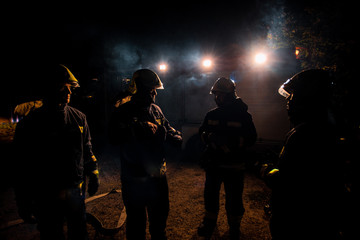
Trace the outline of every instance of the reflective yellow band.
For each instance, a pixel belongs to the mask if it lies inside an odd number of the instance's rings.
[[[162,125],[162,119],[156,119],[156,122],[160,125]]]
[[[272,170],[267,174],[271,175],[276,173],[279,172],[279,169],[274,169]]]
[[[93,172],[92,170],[92,173],[98,176],[99,176],[99,171],[98,170],[94,170]]]

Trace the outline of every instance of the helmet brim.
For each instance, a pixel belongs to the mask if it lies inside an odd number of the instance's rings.
[[[156,89],[160,89],[160,90],[164,89],[164,87],[162,83],[157,87],[156,88]]]
[[[287,91],[285,89],[285,83],[282,85],[281,86],[278,91],[279,94],[285,98],[286,98],[290,97],[291,94]]]

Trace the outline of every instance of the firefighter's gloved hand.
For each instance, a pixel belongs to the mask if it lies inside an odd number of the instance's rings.
[[[158,128],[159,127],[155,124],[151,122],[147,121],[148,122],[145,122],[149,128],[150,131],[154,134],[155,134]]]
[[[210,142],[210,137],[212,133],[204,132],[202,132],[201,137],[202,141],[206,144],[209,144]]]
[[[225,145],[227,142],[227,137],[225,135],[221,135],[213,132],[207,134],[207,143],[212,143],[218,146]]]
[[[18,205],[18,213],[21,219],[23,219],[25,223],[33,224],[37,223],[37,222],[34,216],[33,215],[31,210],[25,207],[19,207]]]
[[[228,152],[229,150],[228,145],[227,147],[228,140],[227,136],[219,134],[212,132],[208,133],[204,132],[202,135],[203,141],[212,148],[215,149],[219,149],[223,151]]]
[[[167,132],[166,140],[173,145],[177,147],[181,147],[183,141],[182,134],[181,132],[174,129],[175,128],[170,128],[170,131]]]
[[[260,176],[265,179],[267,176],[268,172],[272,169],[272,165],[266,164],[262,164],[260,170]]]
[[[93,196],[98,190],[100,183],[99,176],[99,172],[100,171],[96,170],[92,172],[89,177],[88,188],[88,192],[90,196]]]
[[[179,142],[181,144],[183,140],[181,135],[171,135],[171,136],[175,142]]]

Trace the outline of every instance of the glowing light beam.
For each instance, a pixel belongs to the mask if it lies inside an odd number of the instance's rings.
[[[254,61],[255,59],[255,63],[260,64],[264,64],[267,60],[267,55],[263,53],[257,53],[255,56]]]
[[[212,65],[212,61],[209,59],[205,59],[204,61],[203,59],[202,65],[206,68],[210,68]]]
[[[159,70],[162,71],[166,71],[167,69],[167,65],[165,64],[160,64],[159,66]]]

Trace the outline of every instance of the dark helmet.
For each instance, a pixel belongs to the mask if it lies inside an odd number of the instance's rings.
[[[141,69],[134,72],[131,80],[130,83],[128,91],[132,93],[132,94],[136,93],[137,89],[141,88],[142,89],[164,89],[163,85],[159,77],[154,71],[147,69]]]
[[[328,115],[328,111],[332,106],[332,79],[327,71],[315,69],[307,70],[298,73],[284,83],[279,89],[279,93],[283,96],[287,98],[288,102],[287,107],[289,118],[292,123],[297,124],[312,119],[325,119]]]
[[[299,101],[308,102],[316,100],[317,102],[321,97],[321,100],[329,100],[332,85],[333,85],[332,79],[327,71],[318,69],[311,69],[302,71],[296,74],[291,78],[286,81],[278,90],[279,94],[287,98],[291,96]]]
[[[212,94],[215,92],[230,93],[234,93],[235,91],[235,83],[231,80],[224,77],[221,77],[220,79],[219,77],[213,85],[210,91],[210,94]]]

